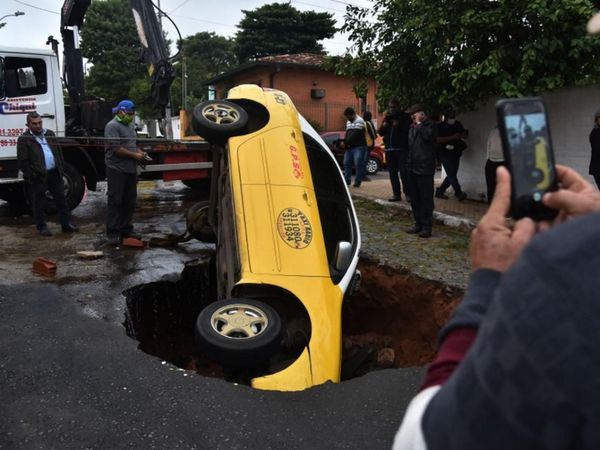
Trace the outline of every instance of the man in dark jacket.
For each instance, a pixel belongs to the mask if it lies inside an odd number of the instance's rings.
[[[448,111],[444,116],[444,120],[438,124],[437,150],[439,159],[446,173],[446,177],[436,191],[435,198],[449,199],[445,192],[452,185],[455,195],[459,201],[464,201],[468,196],[463,192],[458,179],[458,173],[461,155],[466,146],[464,140],[467,136],[467,132],[464,128],[461,122],[456,119],[454,111]]]
[[[46,204],[46,190],[51,193],[57,208],[63,233],[73,233],[79,231],[70,221],[71,215],[65,199],[63,178],[64,172],[64,160],[60,148],[52,142],[55,135],[52,131],[43,128],[42,119],[37,112],[27,113],[26,124],[28,129],[18,138],[17,147],[17,153],[18,165],[29,188],[34,221],[39,234],[43,236],[52,236],[45,221],[44,211]]]
[[[435,145],[437,136],[437,124],[426,116],[424,105],[417,104],[411,107],[409,111],[413,119],[414,123],[409,132],[408,141],[409,146],[408,163],[411,204],[415,222],[414,226],[406,232],[410,233],[418,233],[419,237],[428,238],[432,235],[434,180],[436,165]]]
[[[400,109],[398,100],[394,98],[389,101],[389,110],[385,117],[382,126],[378,129],[378,134],[383,137],[386,157],[390,181],[392,187],[393,195],[388,201],[401,201],[401,191],[400,178],[402,181],[402,188],[408,202],[410,199],[408,189],[409,184],[407,163],[408,153],[408,138],[411,122],[410,115]]]

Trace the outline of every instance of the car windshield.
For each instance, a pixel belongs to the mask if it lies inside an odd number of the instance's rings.
[[[351,200],[347,192],[346,186],[335,161],[328,150],[308,134],[304,133],[304,139],[310,166],[317,203],[325,241],[326,251],[332,279],[337,284],[343,276],[346,268],[341,271],[335,269],[334,260],[337,244],[343,240],[351,243],[355,252],[357,241],[356,237],[357,231],[353,218]]]

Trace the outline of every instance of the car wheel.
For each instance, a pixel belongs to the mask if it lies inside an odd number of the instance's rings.
[[[202,201],[195,204],[188,210],[186,220],[187,218],[187,229],[190,235],[203,242],[211,243],[215,243],[217,239],[216,235],[209,223],[209,201]]]
[[[195,106],[193,110],[192,125],[195,132],[209,141],[222,142],[233,136],[240,135],[245,133],[248,120],[247,112],[241,107],[235,103],[224,100],[214,100],[201,103]]]
[[[266,362],[280,350],[281,319],[275,310],[263,302],[251,299],[244,299],[232,298],[215,302],[202,310],[196,321],[196,336],[200,351],[209,358],[225,366],[255,366]]]
[[[366,170],[367,174],[369,175],[373,175],[375,174],[379,171],[380,167],[380,162],[376,159],[372,157],[370,157],[367,163]]]

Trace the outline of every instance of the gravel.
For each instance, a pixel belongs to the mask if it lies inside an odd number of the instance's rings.
[[[360,223],[362,243],[361,257],[377,261],[382,265],[409,270],[416,275],[428,280],[439,281],[447,285],[465,289],[470,271],[468,250],[470,234],[469,229],[458,227],[449,227],[439,223],[434,223],[432,237],[428,239],[421,238],[413,234],[408,234],[404,231],[412,227],[413,221],[410,212],[393,207],[382,205],[364,198],[354,198],[353,200]]]

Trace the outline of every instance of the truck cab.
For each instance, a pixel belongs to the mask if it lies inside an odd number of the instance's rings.
[[[63,95],[57,56],[50,50],[43,49],[37,50],[5,47],[0,50],[0,183],[14,182],[17,178],[18,172],[16,157],[16,149],[17,139],[26,129],[26,116],[28,112],[37,111],[43,119],[44,127],[55,132],[57,136],[64,136],[65,130],[65,117]]]

